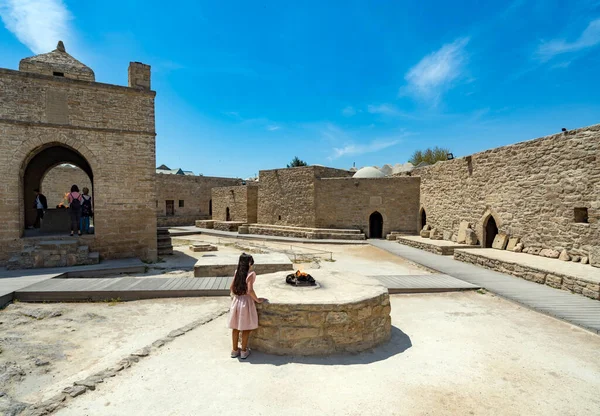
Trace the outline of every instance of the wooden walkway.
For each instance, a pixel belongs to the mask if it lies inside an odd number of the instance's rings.
[[[22,301],[48,301],[59,302],[76,301],[133,300],[163,298],[214,296],[228,296],[232,277],[194,278],[151,278],[117,277],[115,278],[90,278],[52,279],[29,286],[15,292],[15,299]]]
[[[94,265],[75,266],[54,268],[28,269],[16,270],[9,271],[5,270],[0,270],[0,309],[12,301],[16,291],[47,280],[58,278],[79,278],[94,277],[124,273],[144,273],[146,265],[138,259],[133,259],[128,259],[106,260]]]
[[[478,285],[498,295],[532,309],[569,322],[600,334],[600,301],[595,300],[565,291],[525,280],[509,275],[489,270],[455,260],[451,258],[431,253],[394,242],[382,240],[369,240],[370,244],[429,268],[473,284]]]
[[[146,299],[188,297],[221,296],[228,296],[232,277],[192,278],[151,278],[118,277],[114,278],[89,278],[49,279],[16,291],[14,297],[21,301],[41,302],[46,301],[56,302],[79,301],[101,301],[118,299],[124,301]],[[377,279],[389,289],[390,293],[419,293],[477,289],[479,287],[445,275],[421,275],[419,276],[371,276]]]
[[[380,281],[383,285],[387,287],[390,294],[407,293],[422,293],[445,292],[451,291],[474,290],[479,289],[479,286],[460,280],[444,274],[431,274],[427,275],[383,275],[369,276]]]

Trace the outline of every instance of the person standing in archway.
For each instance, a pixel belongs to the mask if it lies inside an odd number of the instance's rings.
[[[89,188],[85,187],[82,190],[83,195],[82,196],[81,210],[80,231],[89,234],[90,219],[93,215],[92,204],[92,198],[89,194]]]
[[[41,224],[41,220],[43,219],[45,211],[48,209],[46,197],[41,193],[39,189],[35,189],[34,192],[36,192],[36,197],[34,203],[34,207],[37,211],[36,219],[34,224],[34,228],[40,228]]]
[[[72,185],[71,190],[68,196],[69,205],[71,222],[71,230],[70,235],[73,236],[75,229],[80,237],[81,235],[81,231],[79,225],[81,218],[81,208],[83,199],[80,193],[77,185]]]

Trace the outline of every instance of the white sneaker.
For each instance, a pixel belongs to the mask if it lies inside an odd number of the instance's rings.
[[[241,359],[245,359],[249,357],[251,353],[251,349],[249,348],[248,347],[246,351],[241,351],[241,355],[240,357]]]
[[[239,348],[235,351],[231,350],[231,358],[236,358],[240,356],[240,350]]]

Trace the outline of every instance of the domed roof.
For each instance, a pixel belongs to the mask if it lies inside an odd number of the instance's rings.
[[[68,78],[95,82],[95,76],[93,71],[88,67],[67,53],[62,41],[59,41],[56,49],[51,52],[22,59],[19,65],[19,70],[25,72],[36,73],[46,75],[62,76]]]
[[[383,172],[378,169],[374,167],[364,167],[360,169],[352,176],[355,178],[382,178],[386,176]]]

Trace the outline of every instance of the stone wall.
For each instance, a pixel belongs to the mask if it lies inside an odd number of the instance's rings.
[[[352,175],[348,171],[315,166],[301,167],[260,171],[259,175],[258,210],[258,222],[262,224],[268,224],[310,227],[316,227],[315,206],[315,181],[319,178],[342,177],[348,177]]]
[[[216,187],[240,185],[242,179],[214,177],[160,174],[156,174],[156,191],[157,197],[155,203],[159,226],[190,225],[194,225],[196,220],[210,217],[211,190]],[[168,200],[174,201],[174,216],[167,216],[166,205]],[[183,207],[180,207],[179,201],[183,201]]]
[[[4,265],[11,256],[21,251],[24,244],[23,229],[33,221],[30,210],[34,196],[33,189],[39,187],[46,171],[60,163],[70,163],[87,169],[94,182],[95,232],[89,250],[98,251],[103,258],[138,257],[148,260],[156,259],[155,133],[154,106],[155,92],[99,83],[0,69],[0,139],[0,187],[3,196],[0,200],[0,263]]]
[[[258,185],[245,185],[241,186],[220,187],[212,189],[213,213],[212,219],[219,221],[234,221],[248,223],[257,223],[257,217]],[[227,211],[229,208],[229,218],[227,218]]]
[[[383,236],[392,231],[412,233],[417,233],[417,217],[419,206],[419,189],[420,179],[415,177],[393,177],[391,178],[361,178],[326,178],[317,180],[315,188],[315,226],[321,228],[344,228],[359,229],[369,235],[369,216],[376,211],[383,216]]]
[[[510,274],[526,280],[579,294],[596,300],[600,300],[600,286],[597,280],[591,278],[587,279],[582,278],[541,269],[524,264],[491,258],[464,250],[454,250],[454,258],[460,261],[472,264],[503,273]]]
[[[480,241],[485,241],[484,224],[489,215],[493,215],[500,232],[519,237],[526,246],[561,249],[565,248],[573,254],[588,254],[592,247],[600,245],[600,125],[588,127],[486,151],[467,157],[438,163],[434,165],[413,170],[412,175],[421,177],[421,206],[425,209],[428,225],[457,234],[460,221],[470,221]],[[588,223],[577,223],[574,217],[574,208],[587,208]]]
[[[89,195],[93,197],[93,190],[91,182],[86,173],[81,169],[77,167],[67,166],[64,165],[53,168],[47,172],[43,179],[41,187],[41,192],[47,197],[48,208],[54,208],[60,203],[64,201],[64,195],[70,191],[72,185],[76,184],[79,188],[81,192],[85,186],[89,189]]]

